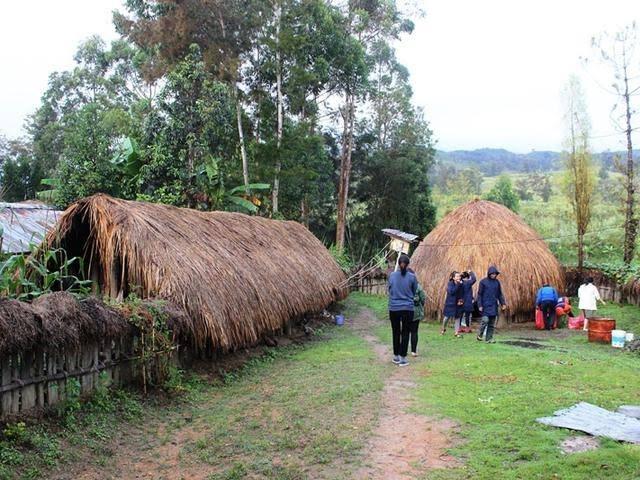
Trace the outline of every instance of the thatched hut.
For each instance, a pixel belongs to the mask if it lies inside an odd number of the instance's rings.
[[[47,239],[49,245],[63,247],[69,256],[82,256],[85,260],[85,274],[99,285],[102,293],[115,298],[125,297],[132,292],[143,298],[154,297],[166,299],[184,308],[189,315],[191,324],[186,327],[195,346],[227,350],[251,344],[285,326],[293,317],[321,309],[345,296],[344,275],[323,244],[301,225],[295,222],[279,221],[227,212],[204,212],[158,204],[121,200],[98,194],[75,203],[67,209]]]
[[[489,265],[496,265],[501,271],[500,279],[509,308],[508,315],[512,321],[532,321],[536,292],[547,281],[563,293],[565,280],[561,266],[541,237],[517,215],[502,205],[482,200],[474,200],[459,207],[446,216],[421,242],[412,256],[412,265],[427,295],[427,309],[435,318],[443,309],[446,285],[451,271],[471,269],[481,278],[485,276]]]

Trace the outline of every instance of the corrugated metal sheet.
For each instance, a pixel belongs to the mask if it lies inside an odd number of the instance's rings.
[[[615,413],[585,402],[580,402],[572,407],[554,412],[554,417],[545,417],[536,419],[539,422],[548,425],[582,431],[592,435],[606,437],[617,440],[640,444],[640,420],[620,413]]]
[[[46,205],[40,204],[18,203],[4,203],[0,202],[0,224],[2,227],[2,253],[15,253],[26,252],[30,250],[30,244],[37,244],[41,242],[48,230],[54,226],[62,211],[57,211]]]
[[[408,233],[395,229],[382,229],[382,232],[386,235],[391,236],[389,237],[400,239],[407,242],[411,243],[417,240],[419,236],[412,234]]]

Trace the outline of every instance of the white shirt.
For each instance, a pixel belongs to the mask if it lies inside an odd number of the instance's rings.
[[[578,291],[579,303],[578,308],[582,310],[597,310],[597,301],[601,299],[598,289],[592,284],[584,284],[579,287]]]

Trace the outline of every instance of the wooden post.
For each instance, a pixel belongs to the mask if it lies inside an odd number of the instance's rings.
[[[4,386],[10,384],[12,379],[11,370],[12,369],[11,362],[11,357],[7,355],[0,359],[0,369],[1,373],[0,378],[1,382],[0,385]],[[11,412],[12,398],[12,392],[6,392],[0,395],[0,419]]]

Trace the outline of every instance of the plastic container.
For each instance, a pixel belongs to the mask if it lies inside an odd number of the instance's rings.
[[[344,316],[342,315],[336,315],[335,320],[335,324],[339,326],[345,325],[344,324]]]
[[[596,342],[600,343],[611,344],[612,339],[612,335],[611,333],[615,328],[616,323],[614,319],[599,317],[596,317],[588,319],[588,338],[589,342]]]
[[[630,342],[634,341],[635,337],[633,333],[629,332],[627,332],[625,336],[625,340],[626,342]]]
[[[619,348],[623,348],[625,343],[626,333],[626,331],[620,330],[612,330],[611,335],[612,335],[612,339],[611,343],[612,347]]]

